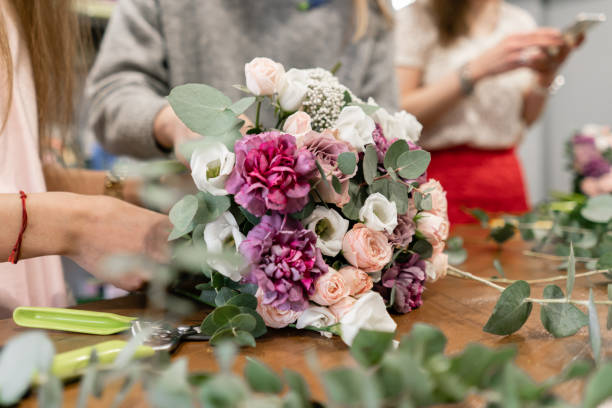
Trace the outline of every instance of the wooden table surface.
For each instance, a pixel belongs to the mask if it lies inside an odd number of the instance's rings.
[[[475,282],[449,277],[429,286],[424,295],[424,305],[418,310],[403,316],[395,316],[398,326],[398,337],[409,331],[414,323],[421,322],[438,326],[448,338],[447,352],[453,354],[472,342],[479,342],[491,347],[514,345],[518,350],[517,363],[536,380],[541,381],[559,372],[573,359],[591,358],[587,329],[583,328],[574,337],[555,339],[544,330],[539,319],[539,306],[535,306],[528,321],[522,329],[513,335],[501,338],[482,331],[499,295],[498,291]],[[309,370],[305,358],[305,351],[314,348],[324,368],[351,362],[347,348],[339,338],[328,339],[314,333],[290,329],[276,330],[270,329],[267,335],[257,340],[257,347],[242,349],[236,365],[236,370],[242,370],[246,357],[251,356],[263,361],[279,373],[285,366],[302,373],[308,380],[315,397],[323,398],[323,389]],[[493,242],[486,240],[486,232],[478,227],[466,226],[454,229],[452,235],[463,236],[469,256],[467,261],[461,268],[481,276],[488,277],[496,275],[492,260],[499,258],[505,269],[507,277],[513,279],[534,279],[558,275],[555,262],[527,257],[521,253],[529,246],[518,239],[508,243],[501,252]],[[87,304],[80,308],[112,312],[130,316],[140,316],[146,312],[146,299],[138,294],[123,298]],[[188,357],[190,370],[217,370],[212,349],[207,343],[183,343],[173,358]],[[59,352],[70,350],[121,336],[102,337],[51,331],[49,333]],[[589,287],[593,287],[596,299],[606,299],[606,282],[602,277],[578,279],[574,290],[574,298],[587,299]],[[575,381],[558,388],[557,392],[570,402],[578,403],[582,393],[582,383]],[[9,337],[24,331],[9,320],[0,320],[0,341],[3,345]],[[101,400],[91,399],[89,407],[109,407],[119,386],[112,386],[106,390]],[[129,395],[125,405],[132,408],[149,406],[139,389]],[[78,394],[78,383],[66,386],[63,406],[73,406]],[[606,310],[601,307],[599,314],[603,332],[603,350],[607,350],[612,338],[605,330]],[[186,322],[199,323],[211,309],[203,308],[193,314]],[[533,286],[532,297],[540,297],[545,285]],[[22,402],[25,407],[36,407],[35,397],[31,397]],[[564,281],[558,285],[564,287]]]

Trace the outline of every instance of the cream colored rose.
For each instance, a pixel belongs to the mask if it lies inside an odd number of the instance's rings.
[[[427,281],[431,282],[435,282],[437,280],[446,276],[448,268],[448,255],[444,253],[438,253],[433,256],[430,260],[425,261],[426,265],[426,269]]]
[[[376,292],[371,291],[359,297],[349,310],[344,313],[340,319],[341,336],[344,342],[350,346],[358,332],[362,329],[385,332],[395,332],[397,326],[395,322],[388,313],[385,303],[381,295]]]
[[[263,297],[263,292],[259,288],[256,293],[256,296],[258,303],[256,310],[265,322],[266,326],[274,328],[282,328],[297,321],[303,312],[299,312],[289,309],[284,311],[269,305],[265,305],[262,303]]]
[[[333,313],[337,320],[339,320],[353,307],[357,300],[355,297],[348,296],[344,298],[337,303],[329,307],[329,310]]]
[[[300,145],[301,139],[307,134],[312,131],[311,122],[311,117],[306,113],[302,111],[298,111],[293,114],[287,118],[283,127],[283,131],[294,136],[297,140],[297,144]]]
[[[254,95],[261,96],[267,96],[272,95],[278,91],[281,82],[285,73],[283,66],[268,58],[263,58],[259,57],[254,59],[245,65],[246,86]]]
[[[371,117],[366,115],[362,108],[357,106],[346,106],[341,112],[334,126],[339,132],[338,136],[340,140],[347,142],[358,152],[363,152],[366,145],[374,143],[372,134],[375,129],[375,124]]]
[[[365,272],[357,268],[350,266],[345,266],[337,272],[343,276],[346,285],[349,289],[349,296],[358,296],[371,290],[373,286],[373,282],[371,277]]]
[[[385,196],[380,193],[375,193],[369,195],[359,213],[359,220],[363,222],[369,228],[374,231],[385,231],[390,235],[398,224],[397,215],[397,209],[396,205],[388,200]]]
[[[386,237],[383,232],[372,231],[363,224],[356,224],[345,236],[343,240],[343,255],[350,264],[366,272],[373,272],[380,271],[392,259],[393,250]]]
[[[447,200],[446,193],[442,186],[438,181],[434,179],[430,179],[430,180],[420,186],[419,186],[418,190],[423,194],[428,194],[432,199],[432,209],[426,212],[429,212],[444,218],[448,220],[448,204]]]
[[[349,295],[349,289],[346,284],[342,275],[329,266],[328,271],[316,280],[314,293],[310,296],[310,300],[322,306],[329,306],[338,302]]]
[[[421,212],[417,218],[417,230],[422,233],[430,244],[435,247],[438,246],[448,238],[450,226],[449,221],[444,218],[434,214],[426,212]]]
[[[279,94],[279,103],[282,109],[287,112],[292,112],[298,110],[301,106],[304,99],[308,91],[308,74],[303,70],[292,68],[282,78],[278,92]]]
[[[336,256],[341,251],[343,239],[348,229],[349,221],[344,218],[335,210],[320,206],[314,209],[311,215],[304,220],[304,224],[306,228],[314,232],[317,236],[317,246],[325,256]]]
[[[389,114],[385,109],[379,107],[372,115],[373,120],[381,126],[384,136],[388,140],[400,139],[416,143],[419,139],[423,128],[422,124],[417,120],[415,116],[404,111],[397,112],[393,115]],[[368,102],[372,104],[373,100]]]

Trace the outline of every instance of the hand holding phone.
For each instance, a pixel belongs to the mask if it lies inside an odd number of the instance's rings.
[[[578,14],[574,23],[563,30],[562,33],[570,45],[574,45],[580,35],[584,34],[591,29],[600,24],[606,21],[606,15],[602,13],[581,13]]]

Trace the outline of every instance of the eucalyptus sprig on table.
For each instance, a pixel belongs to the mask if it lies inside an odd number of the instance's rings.
[[[491,407],[511,406],[522,407],[571,407],[553,394],[553,388],[570,380],[579,379],[587,380],[582,407],[594,408],[612,395],[609,378],[612,373],[612,363],[606,363],[596,366],[586,361],[574,361],[562,372],[541,383],[536,383],[514,363],[517,351],[512,348],[492,349],[472,343],[456,355],[450,356],[445,353],[446,337],[436,327],[416,323],[411,332],[394,345],[394,334],[362,330],[356,337],[350,351],[355,363],[323,370],[313,352],[306,356],[309,369],[324,386],[326,402],[314,402],[308,383],[301,374],[288,368],[280,375],[260,361],[247,356],[243,371],[239,374],[235,371],[236,347],[231,343],[222,343],[214,349],[219,372],[188,372],[187,358],[178,358],[171,362],[167,354],[162,353],[150,360],[112,366],[101,366],[94,355],[86,370],[78,394],[77,408],[85,407],[91,398],[99,398],[110,389],[108,384],[120,382],[122,386],[113,399],[113,407],[121,406],[127,395],[137,387],[141,386],[149,403],[155,407],[185,407],[204,406],[213,408],[252,407],[304,408],[311,407],[420,407],[468,401],[471,397],[485,402]],[[52,344],[43,333],[27,333],[11,339],[0,356],[0,404],[16,404],[29,387],[33,373],[38,372],[37,394],[41,408],[53,408],[62,406],[63,391],[61,382],[51,374],[50,368],[54,353]]]
[[[572,296],[576,277],[581,277],[608,273],[608,268],[576,275],[576,262],[572,245],[570,245],[570,253],[568,259],[567,275],[559,277],[529,281],[520,280],[515,281],[504,278],[498,279],[486,279],[461,270],[454,267],[449,267],[449,275],[474,280],[500,291],[501,294],[489,319],[484,327],[485,332],[498,335],[510,335],[519,330],[525,323],[531,314],[534,303],[541,306],[540,318],[544,328],[555,337],[565,337],[573,335],[581,328],[588,325],[591,345],[595,359],[599,359],[601,351],[601,334],[597,314],[596,305],[604,305],[609,307],[608,311],[607,328],[612,329],[612,284],[608,285],[608,300],[594,300],[591,288],[589,299],[577,299]],[[554,284],[548,285],[543,292],[543,298],[531,298],[531,284],[536,283],[551,282],[557,280],[565,280],[566,291]],[[500,283],[511,283],[508,287],[501,286]],[[587,313],[577,307],[586,307]]]

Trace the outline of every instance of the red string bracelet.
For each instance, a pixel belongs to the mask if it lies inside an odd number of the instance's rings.
[[[22,204],[22,224],[20,232],[17,240],[7,261],[17,265],[19,259],[20,251],[24,233],[27,227],[27,217],[26,202],[27,196],[24,191],[20,191],[20,196]]]

